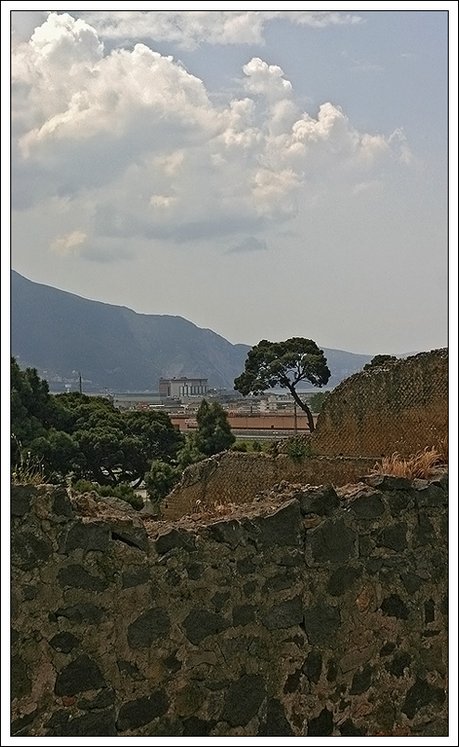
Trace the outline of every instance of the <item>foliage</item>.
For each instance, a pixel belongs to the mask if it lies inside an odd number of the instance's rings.
[[[310,456],[310,446],[308,442],[301,436],[297,436],[288,439],[285,445],[285,450],[288,456],[292,461],[297,462],[301,462],[306,456]]]
[[[381,461],[376,463],[371,471],[371,474],[384,475],[389,475],[411,479],[421,478],[426,479],[432,476],[438,466],[444,462],[437,449],[426,447],[427,448],[410,457],[404,459],[396,451],[389,457],[384,457]]]
[[[237,452],[241,452],[245,453],[248,451],[248,447],[246,443],[244,442],[237,442],[232,445],[231,450]]]
[[[103,486],[118,486],[124,483],[139,486],[154,459],[159,459],[169,463],[175,462],[178,452],[184,443],[184,437],[173,426],[168,415],[162,412],[134,412],[122,413],[105,397],[91,397],[75,392],[58,395],[54,397],[49,394],[47,382],[39,379],[35,369],[21,370],[14,359],[11,363],[12,437],[12,464],[18,466],[28,453],[42,466],[43,475],[63,478],[70,473],[77,479],[86,479]]]
[[[260,452],[262,451],[262,447],[261,443],[257,440],[253,440],[251,444],[251,450],[254,452]]]
[[[312,413],[320,413],[326,401],[331,394],[328,392],[318,392],[309,397],[308,403]]]
[[[234,382],[234,388],[245,396],[249,394],[259,394],[268,389],[278,386],[288,389],[296,404],[307,414],[310,432],[314,431],[314,422],[308,405],[301,400],[296,390],[297,385],[304,380],[316,386],[320,387],[327,383],[331,375],[323,352],[314,341],[304,338],[294,337],[282,342],[270,342],[266,340],[261,341],[249,351],[245,364],[245,370]]]
[[[235,437],[231,431],[226,412],[220,404],[216,402],[209,404],[207,400],[203,399],[197,413],[197,428],[195,444],[198,451],[207,456],[222,452],[230,448],[235,441]]]
[[[151,500],[159,503],[170,491],[174,485],[179,479],[181,474],[181,470],[162,460],[153,460],[150,470],[146,476],[145,481],[148,494]]]
[[[79,480],[74,483],[73,487],[75,491],[80,493],[89,492],[95,492],[98,496],[105,497],[114,497],[128,502],[134,509],[139,510],[144,506],[142,497],[135,493],[135,490],[129,484],[121,483],[115,486],[100,485],[99,483],[86,480]]]
[[[182,471],[187,467],[206,458],[206,455],[199,451],[196,442],[196,433],[189,433],[191,434],[186,434],[184,444],[177,452],[177,463]]]
[[[372,369],[383,367],[388,364],[394,363],[397,359],[395,356],[384,354],[373,356],[372,360],[363,367],[363,370],[367,370]]]

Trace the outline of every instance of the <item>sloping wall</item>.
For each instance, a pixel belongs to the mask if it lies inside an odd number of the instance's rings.
[[[255,454],[226,451],[189,467],[184,472],[181,480],[161,504],[161,515],[166,519],[176,520],[185,515],[199,510],[199,506],[212,506],[216,504],[230,504],[241,505],[253,501],[256,496],[283,481],[297,483],[318,485],[328,483],[339,485],[354,481],[368,472],[375,463],[375,459],[305,457],[297,461],[280,452],[276,458],[266,454]]]
[[[12,733],[18,736],[231,736],[254,735],[281,736],[446,735],[447,493],[445,476],[430,482],[380,478],[342,489],[294,487],[227,516],[158,524],[118,510],[87,495],[70,499],[65,489],[47,486],[12,489]]]
[[[383,367],[360,372],[341,383],[329,396],[318,419],[317,427],[312,439],[314,454],[333,455],[379,457],[397,452],[403,455],[410,455],[427,447],[438,446],[448,433],[448,353],[446,348],[395,361]]]

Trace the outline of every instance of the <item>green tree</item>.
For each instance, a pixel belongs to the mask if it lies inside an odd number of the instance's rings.
[[[299,396],[296,388],[300,382],[307,381],[315,386],[320,387],[327,383],[331,375],[323,352],[314,341],[304,338],[294,337],[282,342],[261,341],[249,351],[245,364],[245,370],[234,382],[234,388],[245,396],[249,394],[259,394],[268,389],[278,386],[288,390],[296,403],[306,413],[310,431],[314,431],[314,421],[309,407]]]
[[[152,461],[151,467],[145,478],[146,487],[149,496],[152,501],[159,503],[170,491],[179,478],[181,473],[180,469],[160,459]]]
[[[371,361],[364,366],[363,370],[367,370],[382,367],[388,364],[391,364],[398,359],[394,356],[386,354],[381,354],[373,357]]]
[[[329,396],[329,392],[317,392],[310,397],[308,401],[310,409],[312,413],[320,413],[325,402]]]
[[[201,403],[197,413],[197,428],[195,444],[198,451],[207,456],[209,456],[229,449],[234,442],[235,438],[231,431],[226,412],[220,404],[215,402],[210,404],[204,399]]]

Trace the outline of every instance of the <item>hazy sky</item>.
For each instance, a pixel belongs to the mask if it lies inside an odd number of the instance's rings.
[[[18,11],[12,13],[12,237],[12,266],[28,278],[85,296],[145,312],[180,315],[235,342],[254,343],[297,335],[315,339],[320,345],[366,353],[400,353],[442,347],[447,340],[447,50],[448,14],[444,11],[345,11],[295,11]]]

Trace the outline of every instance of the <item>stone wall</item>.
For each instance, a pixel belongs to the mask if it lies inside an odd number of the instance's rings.
[[[160,506],[163,518],[175,520],[198,509],[196,507],[232,504],[240,505],[250,503],[260,493],[283,481],[316,485],[330,483],[339,486],[357,479],[368,472],[375,463],[375,459],[310,457],[295,460],[282,453],[275,457],[265,454],[255,454],[226,451],[189,467],[184,472],[181,480]]]
[[[410,455],[428,447],[441,445],[448,433],[448,349],[440,349],[393,362],[383,367],[357,373],[340,384],[328,397],[320,414],[312,440],[314,453],[326,455],[365,456],[379,457],[397,452],[403,455]]]
[[[367,482],[342,489],[294,487],[223,516],[199,516],[174,523],[156,522],[87,495],[69,498],[65,489],[46,486],[12,488],[12,734],[26,736],[275,736],[446,735],[447,495],[446,476],[434,480],[409,482],[393,478],[367,478]]]

